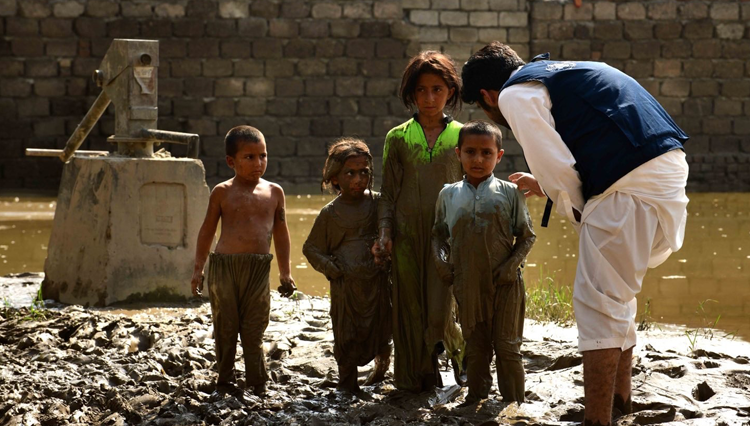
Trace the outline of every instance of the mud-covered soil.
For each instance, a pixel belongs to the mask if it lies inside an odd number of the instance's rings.
[[[462,407],[466,390],[454,385],[417,395],[395,391],[390,377],[378,386],[363,387],[359,395],[336,392],[337,371],[332,352],[332,341],[327,298],[310,298],[294,301],[282,299],[274,292],[270,325],[264,338],[271,381],[264,399],[242,391],[220,394],[214,392],[214,356],[209,304],[199,303],[139,310],[86,309],[76,306],[51,306],[43,318],[27,309],[3,308],[0,326],[0,425],[93,425],[188,425],[217,424],[342,425],[346,424],[397,425],[412,424],[485,425],[503,424],[546,425],[574,424],[583,418],[582,362],[575,346],[575,329],[527,321],[523,348],[526,371],[527,404],[505,404],[495,390],[488,400]],[[716,338],[700,340],[693,353],[682,329],[664,329],[641,333],[633,375],[635,413],[617,418],[616,425],[671,424],[704,425],[738,425],[750,423],[750,343]],[[239,343],[236,367],[241,386],[244,374]],[[368,374],[371,366],[360,368],[360,383]],[[450,382],[451,373],[447,367],[443,376]]]

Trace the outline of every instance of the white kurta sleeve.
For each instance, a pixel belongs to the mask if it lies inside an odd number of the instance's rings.
[[[556,210],[574,224],[578,224],[573,213],[573,208],[583,213],[584,202],[581,179],[574,167],[576,162],[572,154],[556,130],[551,110],[552,105],[548,90],[541,82],[527,82],[511,86],[501,91],[498,99],[500,111],[506,119],[523,150],[526,161],[531,171],[544,191],[556,205]]]

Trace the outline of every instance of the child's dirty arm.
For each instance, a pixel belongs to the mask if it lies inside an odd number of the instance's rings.
[[[274,189],[278,192],[279,199],[274,217],[273,234],[273,238],[280,275],[279,276],[280,286],[278,290],[283,297],[291,297],[297,289],[294,280],[291,275],[291,263],[290,259],[291,243],[290,237],[286,220],[285,203],[285,199],[283,191],[280,186]]]
[[[447,224],[445,221],[445,207],[443,197],[444,192],[440,192],[436,205],[435,222],[432,229],[431,244],[432,254],[440,277],[444,284],[449,286],[453,284],[454,274],[453,266],[450,261],[450,246],[448,242],[450,237],[450,232]]]
[[[210,196],[206,216],[199,232],[196,245],[196,251],[193,275],[191,281],[191,288],[193,296],[200,296],[203,288],[203,270],[216,233],[218,222],[221,216],[221,200],[223,197],[223,189],[217,187],[212,192]]]
[[[308,237],[303,246],[303,253],[312,267],[317,271],[325,275],[328,280],[334,280],[344,275],[341,269],[335,262],[335,258],[330,254],[326,248],[326,229],[327,215],[324,210],[317,217]]]

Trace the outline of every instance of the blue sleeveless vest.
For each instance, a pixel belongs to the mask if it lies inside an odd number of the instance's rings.
[[[600,194],[622,177],[644,163],[662,154],[675,149],[681,149],[688,138],[656,100],[632,78],[620,71],[603,63],[593,62],[549,61],[548,54],[538,56],[509,79],[500,90],[522,82],[537,81],[543,83],[548,90],[552,103],[551,113],[554,119],[556,129],[576,160],[576,168],[581,178],[584,199]]]

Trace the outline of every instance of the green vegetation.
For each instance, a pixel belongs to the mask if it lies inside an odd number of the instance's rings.
[[[539,281],[530,283],[526,289],[526,317],[535,320],[548,322],[552,322],[563,325],[573,324],[574,316],[572,301],[572,289],[568,286],[557,284],[554,279],[554,275],[548,276],[544,274],[543,268],[540,268]]]
[[[35,298],[29,307],[22,307],[18,309],[13,307],[8,299],[4,297],[3,306],[0,310],[0,317],[6,320],[20,318],[21,321],[40,321],[48,318],[49,314],[44,304],[41,293],[41,286]]]
[[[651,315],[651,298],[647,298],[645,303],[644,308],[640,315],[637,330],[640,331],[645,331],[650,330],[655,327],[661,329],[655,323]]]
[[[718,303],[719,302],[711,298],[698,303],[698,308],[695,312],[699,318],[702,325],[696,328],[691,328],[686,330],[685,333],[689,343],[689,349],[692,353],[696,348],[698,342],[701,338],[711,340],[718,335],[713,334],[717,332],[716,328],[722,314],[717,315],[714,320],[705,309],[708,302]],[[736,332],[731,332],[729,333],[723,333],[720,337],[734,339]]]

